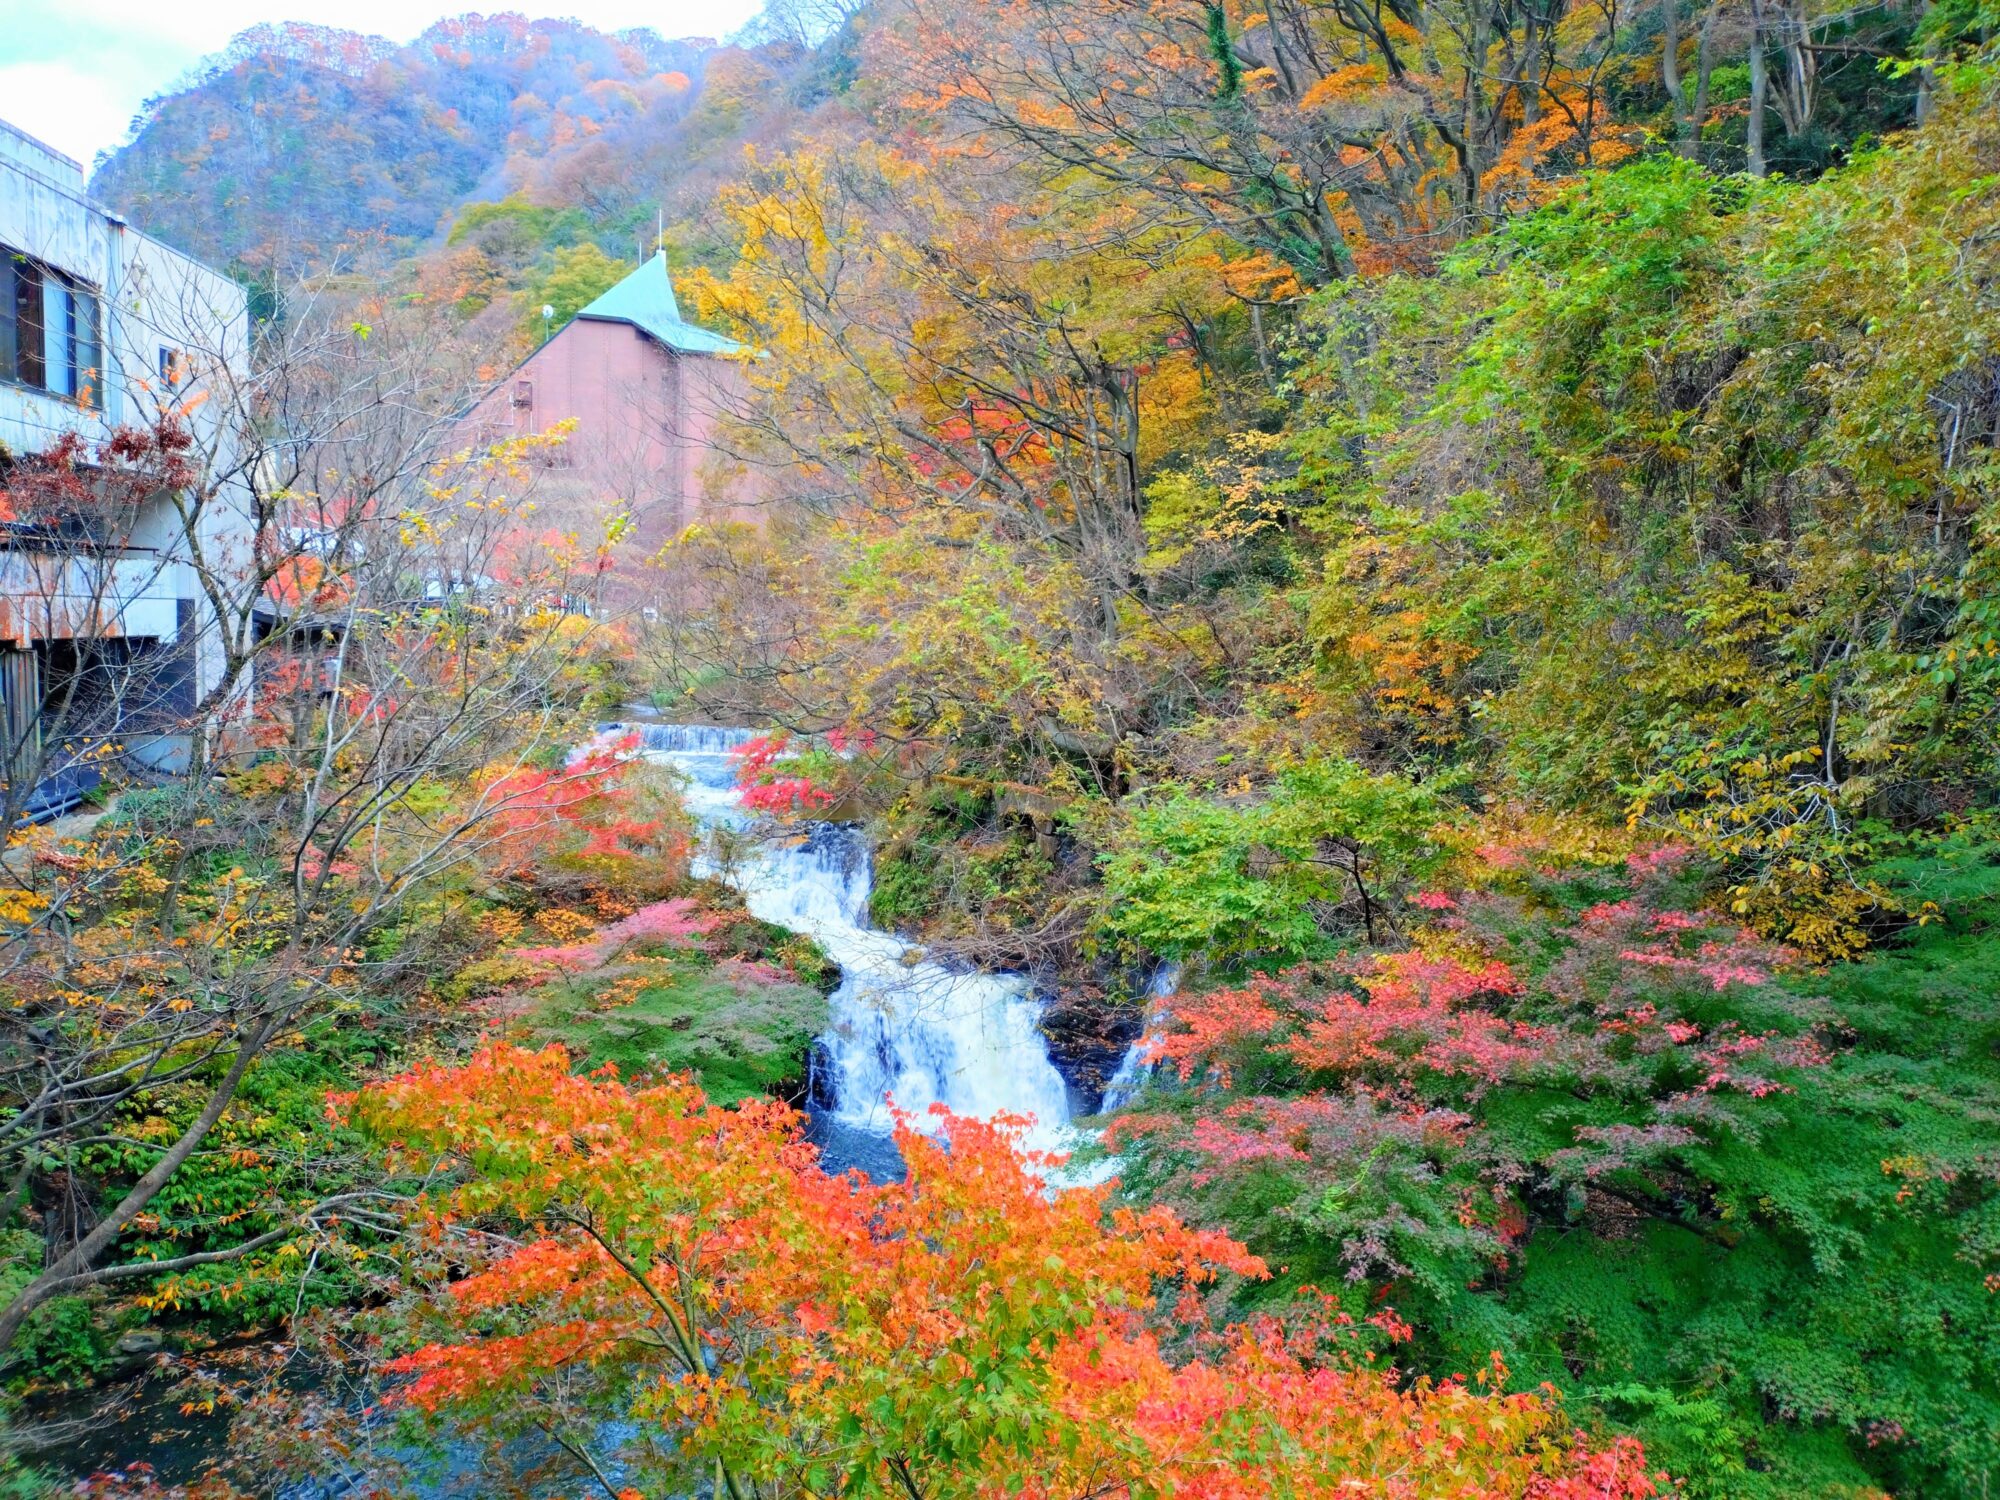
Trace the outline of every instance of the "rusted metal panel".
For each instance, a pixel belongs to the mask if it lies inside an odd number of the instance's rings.
[[[173,640],[179,635],[179,602],[158,559],[147,554],[106,556],[67,555],[0,547],[0,640],[22,648],[38,641],[85,638],[115,639],[125,637]]]
[[[31,650],[0,650],[0,732],[6,736],[0,751],[8,763],[33,764],[36,758],[32,753],[37,735],[41,708],[41,681],[38,658]]]

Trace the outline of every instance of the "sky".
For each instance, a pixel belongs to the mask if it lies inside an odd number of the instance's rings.
[[[299,20],[374,33],[405,43],[442,17],[477,9],[572,17],[604,30],[648,26],[666,36],[724,36],[738,29],[760,7],[757,0],[560,0],[539,6],[531,0],[439,4],[429,0],[0,0],[0,118],[77,159],[88,169],[98,153],[119,144],[144,99],[166,90],[199,59],[224,47],[235,34],[262,21]]]

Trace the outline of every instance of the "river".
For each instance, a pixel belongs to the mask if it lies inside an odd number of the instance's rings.
[[[637,723],[611,726],[607,733],[637,733],[644,758],[673,768],[684,780],[684,802],[704,835],[695,873],[714,876],[737,888],[753,915],[814,939],[841,970],[827,1030],[813,1050],[808,1098],[809,1132],[828,1171],[859,1168],[880,1181],[903,1170],[891,1136],[898,1110],[922,1128],[934,1103],[965,1116],[1015,1115],[1029,1120],[1024,1145],[1062,1151],[1084,1139],[1071,1121],[1100,1107],[1100,1096],[1065,1082],[1038,1027],[1041,1005],[1028,978],[932,962],[914,943],[870,925],[871,849],[859,826],[815,821],[790,830],[762,826],[742,807],[734,753],[754,732],[714,726]],[[227,1415],[189,1415],[163,1382],[154,1379],[108,1394],[112,1415],[92,1396],[64,1400],[48,1413],[83,1419],[76,1439],[39,1457],[43,1465],[78,1476],[145,1458],[163,1483],[188,1483],[224,1455]],[[419,1500],[457,1500],[483,1494],[470,1448],[445,1453],[441,1472],[419,1482],[401,1475],[392,1492]],[[280,1490],[281,1500],[320,1500],[371,1493],[380,1476],[365,1466],[336,1480],[304,1480]],[[1136,1044],[1112,1081],[1112,1104],[1127,1098],[1143,1074]]]

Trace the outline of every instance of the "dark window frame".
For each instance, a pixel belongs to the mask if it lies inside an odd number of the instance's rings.
[[[9,246],[0,243],[0,383],[38,391],[92,410],[104,409],[104,356],[103,297],[96,287]],[[63,326],[55,331],[57,366],[51,369],[49,320],[52,309],[61,309]],[[47,295],[52,285],[64,293],[60,300]]]

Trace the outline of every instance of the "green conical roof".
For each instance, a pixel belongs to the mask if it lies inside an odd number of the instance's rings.
[[[728,338],[683,321],[674,293],[664,252],[660,252],[581,310],[578,318],[625,323],[637,328],[669,348],[683,353],[724,354],[738,352],[740,345]]]

